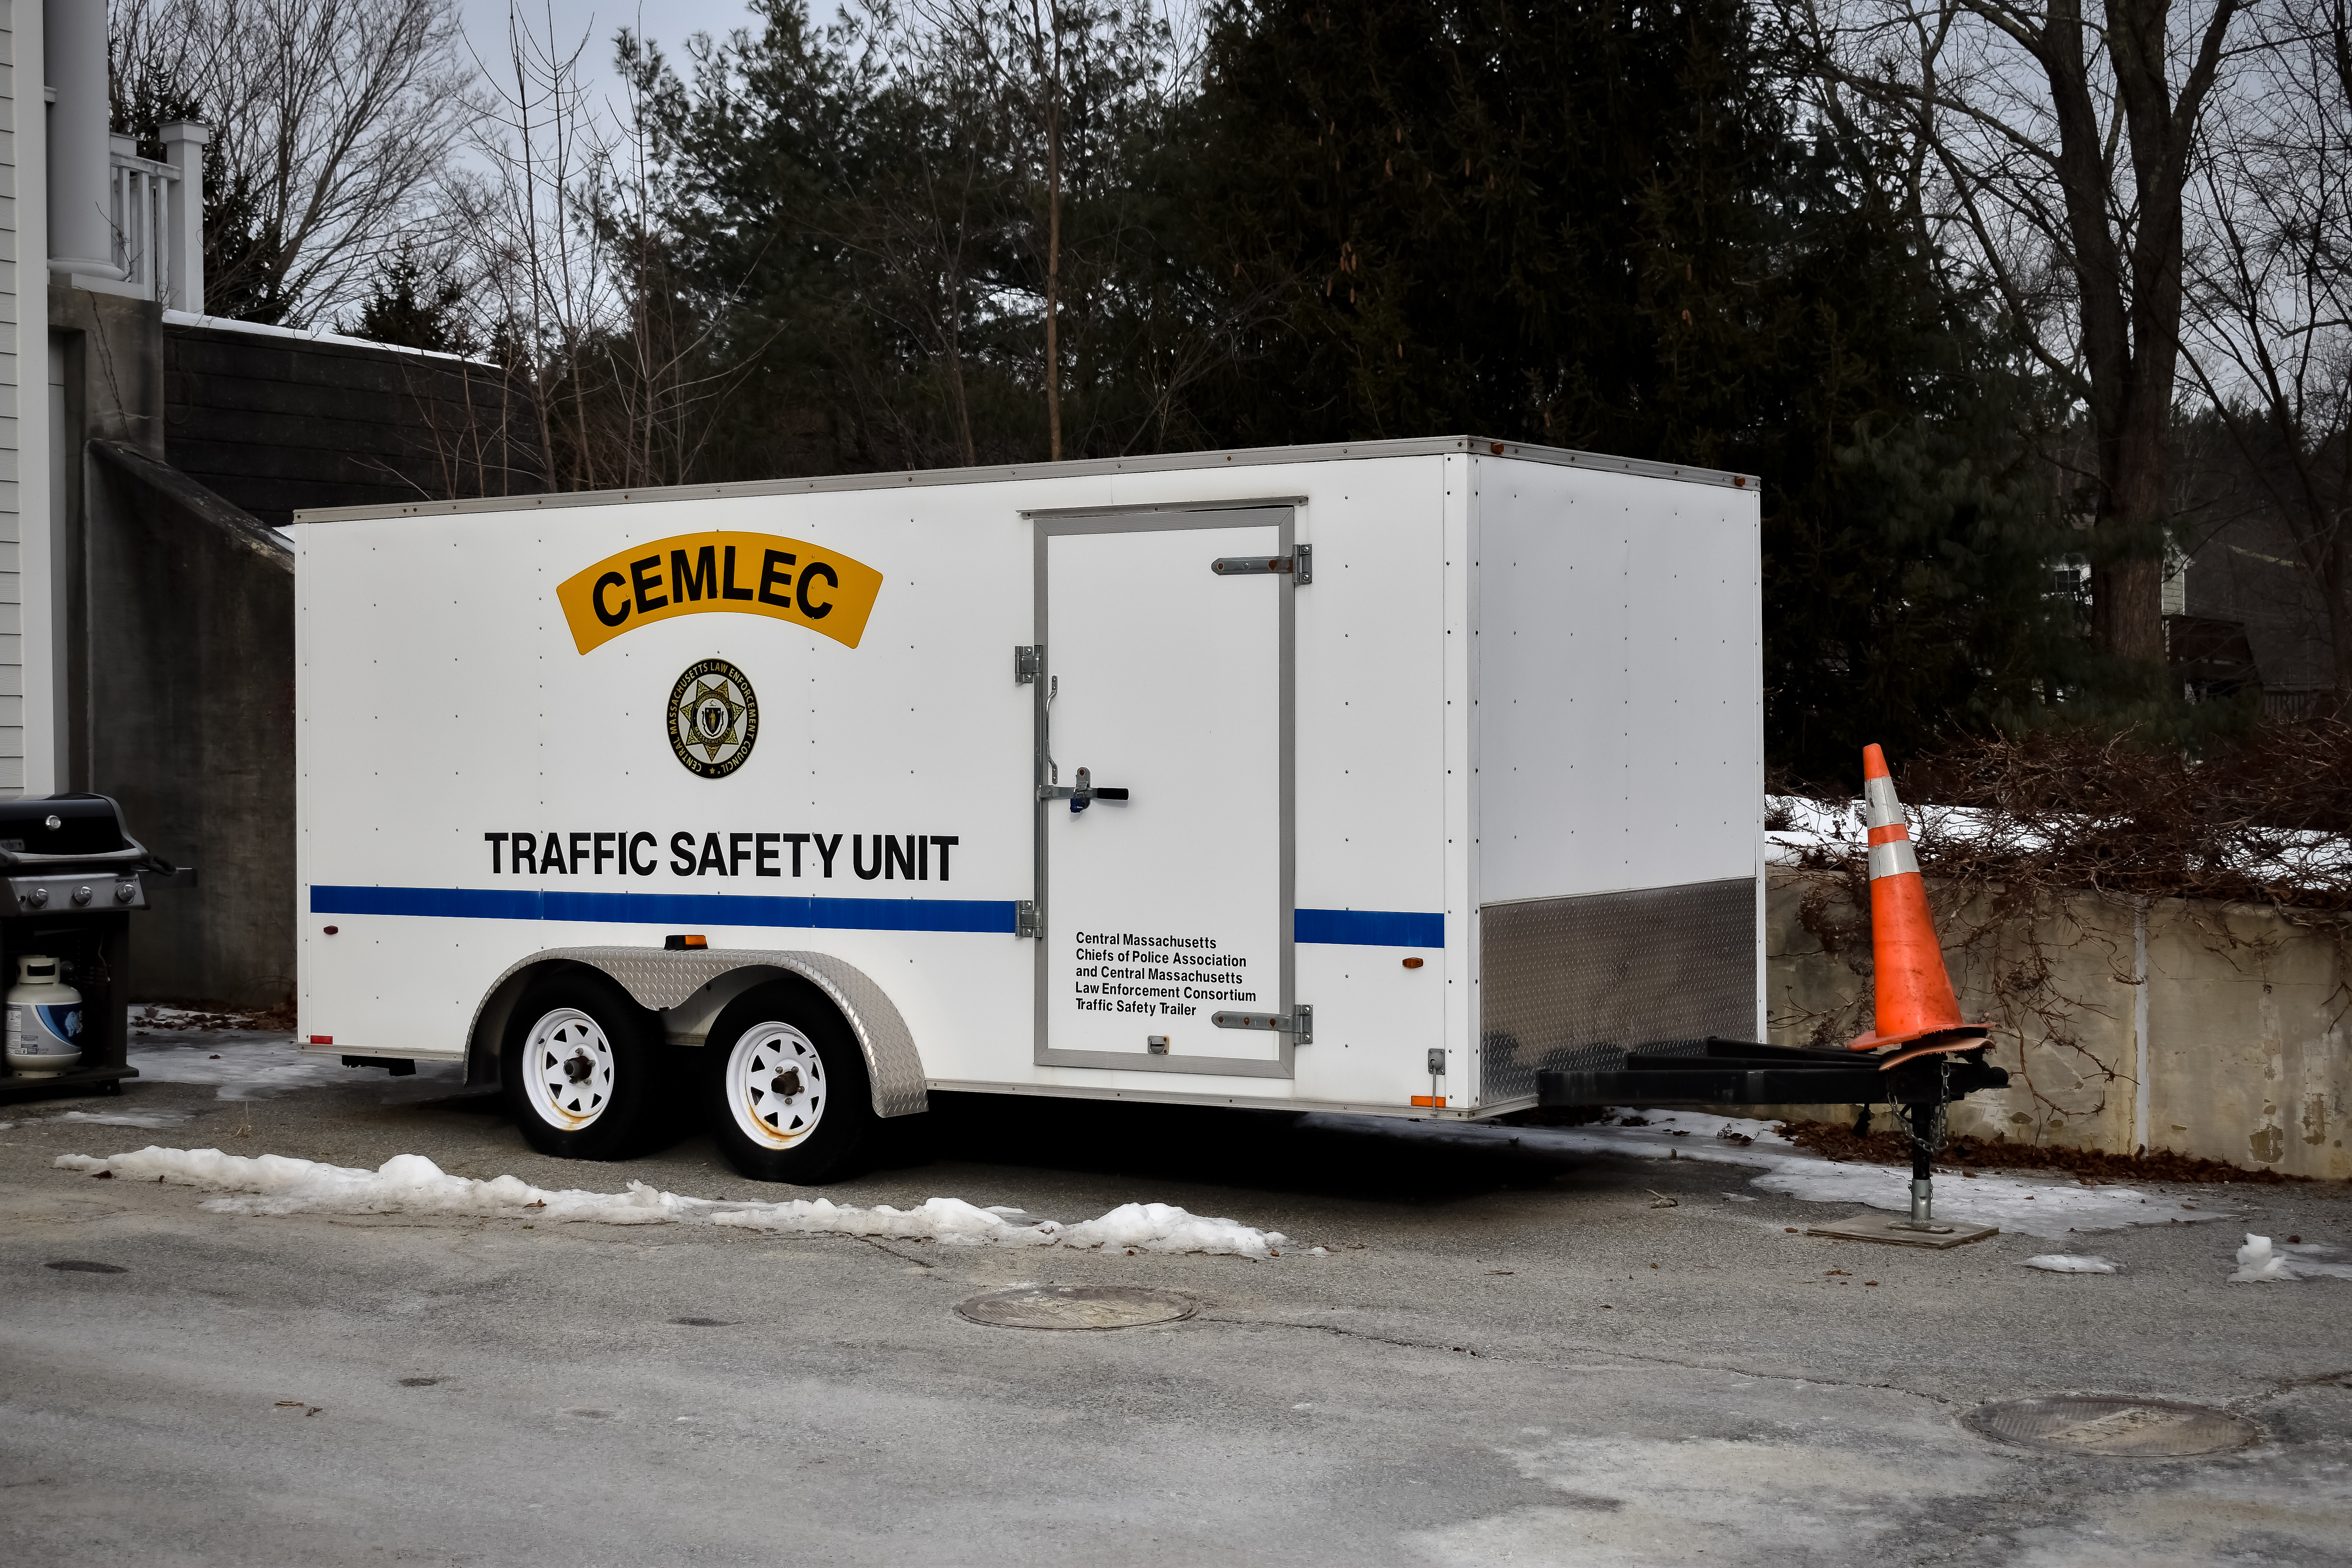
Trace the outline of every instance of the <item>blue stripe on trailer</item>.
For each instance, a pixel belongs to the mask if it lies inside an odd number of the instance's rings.
[[[380,915],[476,919],[542,920],[579,922],[1013,933],[1016,906],[1010,900],[893,900],[812,897],[620,893],[344,886],[312,886],[310,909],[313,914]]]
[[[1443,913],[1366,910],[1299,909],[1295,911],[1294,940],[1303,943],[1357,945],[1442,949],[1445,944]]]
[[[1017,906],[1010,900],[885,900],[816,897],[625,893],[344,886],[313,886],[310,895],[311,913],[477,919],[545,920],[593,923],[670,924],[1013,933]],[[1443,913],[1300,909],[1295,913],[1294,940],[1308,943],[1441,949],[1445,945]]]

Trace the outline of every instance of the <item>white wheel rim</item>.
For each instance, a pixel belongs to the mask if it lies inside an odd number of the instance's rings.
[[[726,1068],[726,1091],[735,1124],[755,1145],[772,1150],[790,1149],[805,1141],[820,1123],[830,1091],[822,1058],[815,1045],[798,1030],[782,1022],[762,1022],[743,1032],[731,1049]]]
[[[546,1014],[533,1026],[526,1040],[522,1064],[524,1091],[531,1109],[546,1125],[563,1131],[578,1131],[592,1125],[611,1104],[614,1075],[614,1049],[594,1018],[576,1008],[559,1008]]]

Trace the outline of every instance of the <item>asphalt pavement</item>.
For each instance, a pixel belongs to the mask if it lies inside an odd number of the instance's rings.
[[[943,1095],[879,1169],[822,1194],[862,1206],[952,1196],[1070,1222],[1151,1200],[1288,1235],[1276,1258],[1111,1253],[455,1216],[211,1214],[193,1188],[74,1175],[53,1159],[163,1144],[367,1166],[415,1152],[456,1173],[613,1192],[632,1180],[699,1197],[816,1196],[736,1178],[698,1135],[625,1164],[569,1164],[530,1153],[497,1103],[443,1077],[294,1073],[264,1099],[235,1086],[137,1081],[121,1097],[1,1105],[0,1553],[21,1564],[692,1563],[2110,1564],[2352,1563],[2352,1279],[2224,1284],[2244,1229],[2352,1246],[2352,1197],[2340,1184],[2160,1189],[2238,1219],[2094,1233],[2078,1244],[2124,1262],[2117,1275],[2057,1275],[2018,1266],[2058,1244],[2011,1234],[1948,1253],[1830,1242],[1801,1230],[1844,1210],[1750,1188],[1734,1166],[1448,1146],[1272,1116]],[[2259,1439],[2238,1452],[2163,1460],[2049,1453],[1980,1437],[1962,1419],[1984,1402],[2064,1393],[2193,1401],[2250,1419]],[[975,1325],[953,1310],[973,1294],[1022,1283],[1153,1286],[1199,1304],[1186,1321],[1105,1331],[1044,1331]]]

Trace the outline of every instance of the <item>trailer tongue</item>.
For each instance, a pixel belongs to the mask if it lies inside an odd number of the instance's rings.
[[[1909,1220],[1840,1226],[1836,1233],[1864,1239],[1915,1241],[1924,1236],[1980,1239],[1990,1229],[1937,1225],[1932,1216],[1932,1156],[1944,1145],[1949,1104],[1979,1089],[2006,1088],[2009,1074],[1984,1062],[1990,1032],[1964,1020],[1942,953],[1905,816],[1882,750],[1874,743],[1864,750],[1874,958],[1874,1026],[1844,1050],[1790,1047],[1710,1037],[1695,1047],[1678,1041],[1624,1053],[1622,1063],[1597,1070],[1554,1070],[1538,1075],[1538,1102],[1544,1106],[1862,1104],[1891,1104],[1910,1133],[1913,1166]]]
[[[1551,1071],[1539,1076],[1538,1104],[1548,1107],[1704,1105],[1707,1106],[1890,1104],[1911,1135],[1913,1163],[1911,1211],[1906,1225],[1915,1231],[1949,1235],[1954,1227],[1937,1225],[1932,1214],[1932,1157],[1943,1146],[1948,1105],[1972,1092],[2007,1087],[2009,1073],[1982,1060],[1985,1047],[1915,1058],[1884,1069],[1876,1058],[1844,1050],[1808,1049],[1711,1037],[1693,1047],[1680,1042],[1625,1053],[1622,1067],[1599,1070]]]
[[[1538,1104],[1549,1107],[1683,1105],[1800,1105],[1942,1103],[1980,1089],[2006,1087],[2010,1078],[2004,1069],[1983,1063],[1979,1051],[1953,1058],[1947,1076],[1933,1059],[1919,1059],[1883,1072],[1874,1059],[1843,1050],[1807,1049],[1712,1037],[1693,1046],[1677,1043],[1629,1051],[1614,1069],[1547,1072],[1539,1076]]]

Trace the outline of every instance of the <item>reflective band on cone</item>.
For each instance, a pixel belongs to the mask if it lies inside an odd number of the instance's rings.
[[[1851,1043],[1856,1052],[1902,1046],[1879,1064],[1883,1070],[1924,1055],[1973,1049],[1988,1037],[1984,1026],[1964,1022],[1946,968],[1902,807],[1879,745],[1865,747],[1865,795],[1874,961],[1874,1028]]]

